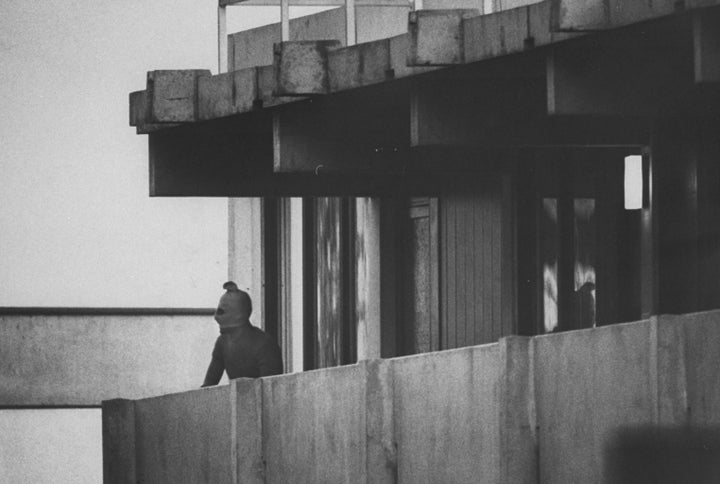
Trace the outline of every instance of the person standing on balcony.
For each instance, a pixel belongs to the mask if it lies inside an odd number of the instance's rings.
[[[253,378],[281,374],[283,369],[281,350],[273,337],[251,324],[249,318],[252,311],[252,303],[249,295],[238,288],[234,282],[227,282],[222,287],[227,291],[221,297],[214,317],[220,328],[220,335],[216,341],[209,366],[202,387],[217,385],[226,370],[229,379],[242,378]]]

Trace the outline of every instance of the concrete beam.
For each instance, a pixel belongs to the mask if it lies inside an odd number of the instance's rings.
[[[339,170],[359,172],[370,172],[390,169],[408,145],[408,100],[406,92],[401,86],[384,85],[373,88],[373,92],[348,92],[303,102],[289,109],[275,110],[273,124],[274,172],[285,172],[328,173]]]
[[[302,41],[282,42],[274,45],[274,65],[276,85],[274,95],[279,96],[303,96],[329,93],[328,67],[328,51],[341,45],[339,40],[321,40],[319,41]]]
[[[708,11],[696,12],[693,16],[694,71],[695,83],[716,82],[720,81],[720,12],[714,10]]]
[[[658,28],[641,31],[623,32],[605,36],[580,39],[576,42],[554,46],[548,53],[546,62],[547,112],[551,115],[597,115],[654,116],[664,107],[671,106],[678,96],[690,87],[692,80],[692,52],[684,47],[691,43],[683,41],[688,34],[687,30],[675,30]],[[675,35],[675,42],[663,37]]]
[[[407,61],[408,65],[415,66],[438,66],[460,64],[465,63],[465,49],[464,20],[471,17],[481,15],[478,9],[455,9],[453,10],[422,10],[410,12],[408,28],[410,36],[410,46]]]
[[[198,77],[211,75],[209,70],[159,70],[147,72],[147,94],[150,106],[149,111],[149,123],[184,123],[198,121],[197,96]]]
[[[555,31],[592,31],[609,29],[673,14],[693,9],[720,5],[720,0],[665,0],[643,1],[611,0],[551,0],[551,29]]]
[[[198,79],[198,120],[209,120],[249,111],[253,109],[257,94],[257,72],[255,68],[249,68],[213,76],[205,76]]]

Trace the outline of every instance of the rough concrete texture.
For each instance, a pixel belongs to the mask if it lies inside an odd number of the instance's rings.
[[[499,424],[498,383],[500,376],[499,350],[497,344],[481,346],[394,359],[393,363],[394,385],[395,429],[398,448],[398,483],[426,483],[499,482]]]
[[[232,459],[236,464],[233,470],[233,477],[232,482],[251,484],[255,483],[260,484],[265,482],[265,474],[262,443],[262,381],[258,379],[248,379],[243,378],[230,381],[231,412],[232,418],[230,423],[231,433],[231,447]]]
[[[341,45],[339,41],[333,40],[326,41],[300,41],[282,42],[275,45],[274,51],[275,55],[273,64],[276,82],[274,94],[280,96],[300,96],[318,94],[325,94],[329,92],[329,83],[327,71],[327,59],[328,51]]]
[[[151,484],[220,484],[233,482],[233,469],[231,427],[231,408],[230,387],[226,385],[137,401],[135,405],[137,465],[137,482]]]
[[[647,322],[617,325],[538,337],[534,340],[535,388],[540,453],[539,458],[540,482],[547,483],[589,482],[608,482],[603,458],[607,443],[621,427],[639,426],[653,423],[656,415],[656,399],[655,370],[652,366],[653,343],[651,336],[651,325]]]
[[[720,5],[720,0],[687,0],[680,2],[673,0],[658,0],[646,2],[615,0],[551,0],[552,11],[551,27],[556,30],[566,31],[583,30],[588,31],[613,28],[692,9]]]
[[[434,65],[450,65],[463,63],[465,59],[463,25],[464,19],[480,15],[480,11],[473,9],[455,9],[453,10],[424,10],[411,12],[409,16],[409,31],[411,39],[410,48],[408,55],[408,64],[413,66]]]
[[[101,401],[116,398],[139,398],[196,388],[201,384],[217,334],[217,327],[211,315],[137,316],[126,315],[110,316],[15,316],[0,316],[0,405],[8,406],[71,405],[99,405]]]
[[[267,465],[266,483],[300,482],[326,483],[392,482],[393,473],[392,416],[388,402],[391,385],[387,371],[382,368],[383,364],[371,360],[348,366],[263,379],[263,430],[264,452]]]
[[[336,91],[350,89],[369,85],[385,81],[394,77],[390,56],[390,39],[379,41],[333,50],[328,53],[328,64],[330,91]]]
[[[150,103],[150,123],[176,123],[197,121],[197,81],[198,77],[211,75],[209,70],[156,70],[147,73],[147,90]]]
[[[198,115],[200,120],[208,120],[245,112],[252,110],[257,94],[257,72],[255,68],[248,68],[213,76],[206,76],[198,78]]]
[[[273,45],[281,41],[279,23],[235,33],[228,36],[228,53],[230,70],[271,64],[273,60]],[[405,33],[407,29],[407,20],[408,6],[373,6],[356,6],[356,34],[358,43],[364,43]],[[300,41],[338,39],[344,46],[345,38],[345,11],[342,7],[290,20],[290,41]]]
[[[149,116],[148,110],[149,106],[147,100],[147,91],[143,90],[130,93],[129,98],[130,113],[129,120],[129,125],[135,127],[145,123]]]
[[[103,483],[108,484],[124,484],[135,483],[137,474],[136,463],[135,401],[120,399],[116,399],[102,402],[103,470]]]

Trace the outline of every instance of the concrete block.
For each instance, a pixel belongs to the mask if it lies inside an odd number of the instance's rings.
[[[103,450],[103,482],[107,484],[133,484],[137,483],[136,464],[135,429],[136,425],[135,418],[135,402],[131,400],[121,399],[102,401],[102,428]]]
[[[129,125],[135,127],[143,125],[149,117],[149,107],[147,95],[147,90],[131,92],[129,96]]]
[[[159,70],[147,72],[147,89],[150,106],[150,123],[180,123],[197,121],[197,84],[199,76],[210,76],[210,70]]]
[[[408,64],[413,66],[432,65],[440,66],[445,65],[461,64],[465,62],[465,39],[463,21],[468,18],[479,15],[479,10],[473,9],[457,9],[455,10],[423,10],[410,12],[409,21],[410,47],[407,60]]]
[[[499,386],[499,451],[500,461],[499,466],[500,482],[515,483],[537,483],[537,443],[532,344],[532,340],[528,337],[513,336],[502,338],[499,342],[500,375]]]
[[[501,377],[498,344],[480,346],[393,359],[395,422],[395,438],[398,444],[398,483],[481,482],[493,483],[502,482],[499,478],[499,381]]]
[[[523,51],[528,45],[528,8],[518,8],[492,14],[473,17],[466,20],[464,24],[465,46],[465,53],[467,61],[475,61]]]
[[[328,53],[328,62],[330,91],[337,91],[365,86],[385,81],[394,77],[390,59],[391,44],[389,39],[377,41],[334,50]]]
[[[230,387],[226,385],[135,401],[137,466],[138,482],[161,484],[191,483],[196,484],[220,484],[233,482],[233,469],[235,462],[232,457],[231,423],[232,419]]]
[[[403,34],[389,39],[390,49],[390,63],[393,74],[396,79],[430,71],[439,69],[442,67],[421,66],[420,67],[408,65],[408,54],[411,42],[410,34]]]
[[[256,69],[249,68],[213,76],[206,76],[198,78],[198,115],[200,120],[209,120],[249,111],[253,109],[254,104],[257,93],[257,76]]]
[[[300,97],[276,96],[276,76],[274,65],[256,67],[256,75],[257,79],[256,84],[257,89],[256,98],[260,105],[265,108],[298,101],[304,99]]]
[[[329,86],[327,62],[328,51],[341,45],[338,40],[321,40],[319,41],[294,41],[275,44],[274,48],[275,92],[275,96],[302,96],[318,94],[325,94],[329,92]]]
[[[654,424],[656,411],[656,375],[651,358],[654,348],[650,325],[644,322],[606,326],[600,328],[539,336],[534,339],[534,369],[539,451],[539,482],[548,483],[589,482],[609,482],[603,455],[622,428]]]
[[[679,2],[675,0],[657,0],[650,2],[644,2],[616,0],[551,0],[551,29],[557,31],[588,31],[608,29],[672,14],[689,2]]]
[[[370,360],[347,366],[263,379],[263,438],[266,463],[266,483],[300,482],[335,483],[391,482],[394,475],[394,444],[392,440],[391,382],[385,362]]]
[[[232,416],[231,427],[231,446],[232,459],[236,464],[233,470],[232,483],[260,484],[265,482],[265,475],[262,436],[262,381],[258,379],[243,379],[232,380],[230,384],[231,412]]]

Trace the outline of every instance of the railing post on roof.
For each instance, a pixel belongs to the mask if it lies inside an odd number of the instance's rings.
[[[346,45],[348,46],[356,44],[356,31],[355,0],[345,0],[346,28]]]
[[[217,25],[218,29],[218,73],[223,73],[228,71],[228,52],[227,29],[226,10],[226,6],[219,4],[218,9]]]
[[[289,41],[290,39],[289,9],[289,0],[280,0],[280,6],[281,28],[281,41]]]

